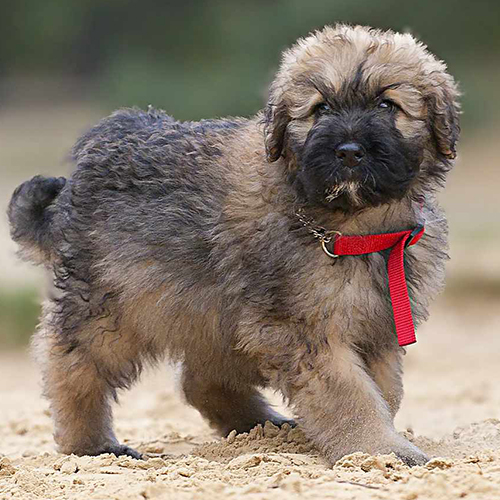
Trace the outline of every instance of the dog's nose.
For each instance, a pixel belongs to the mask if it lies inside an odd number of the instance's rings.
[[[365,154],[364,148],[360,144],[352,142],[347,143],[343,143],[337,147],[335,153],[338,158],[342,159],[344,165],[350,167],[354,167],[358,165]]]

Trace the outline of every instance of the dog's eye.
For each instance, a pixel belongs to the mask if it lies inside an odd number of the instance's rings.
[[[387,100],[382,100],[378,105],[379,108],[390,111],[395,110],[398,106],[392,101],[385,99]]]
[[[332,112],[332,110],[330,106],[326,103],[325,102],[318,104],[315,109],[315,113],[319,114],[317,115],[322,115],[327,114]]]

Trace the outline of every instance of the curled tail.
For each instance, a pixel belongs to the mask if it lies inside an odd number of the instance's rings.
[[[7,212],[9,220],[12,239],[21,246],[21,255],[25,258],[38,264],[50,261],[52,242],[51,222],[54,212],[54,202],[66,183],[66,178],[49,178],[41,176],[36,176],[17,187],[12,196]]]

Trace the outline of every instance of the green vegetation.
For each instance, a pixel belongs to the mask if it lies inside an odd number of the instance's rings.
[[[40,295],[36,290],[30,289],[12,290],[2,289],[0,292],[0,348],[11,348],[26,344],[36,327],[40,310]]]

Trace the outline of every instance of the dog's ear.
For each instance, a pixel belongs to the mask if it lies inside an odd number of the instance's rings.
[[[459,118],[460,112],[460,106],[458,100],[460,94],[454,81],[448,74],[445,79],[438,82],[433,86],[433,91],[428,97],[429,123],[439,152],[447,158],[453,160],[456,156],[456,145],[460,132]]]
[[[277,90],[273,84],[270,90],[270,97],[265,110],[264,117],[264,130],[266,154],[268,162],[273,162],[279,159],[282,153],[285,141],[285,134],[287,126],[290,121],[290,117],[288,113],[287,105],[282,98],[277,98],[278,94]]]

